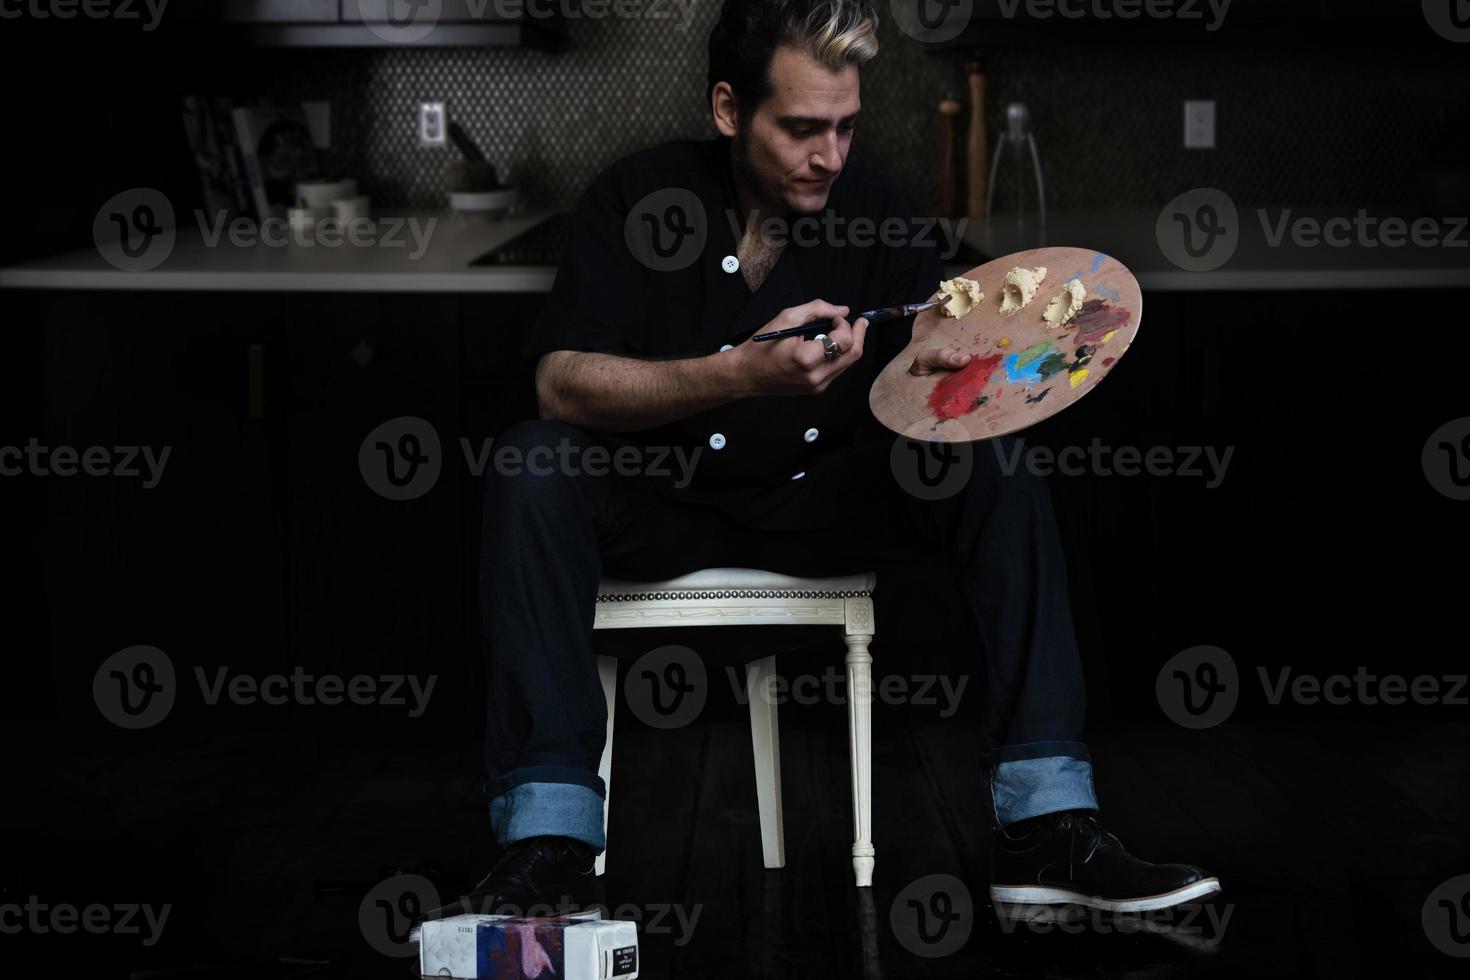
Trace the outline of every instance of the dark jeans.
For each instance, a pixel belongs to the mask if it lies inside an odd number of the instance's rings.
[[[489,656],[486,753],[493,826],[502,843],[540,834],[561,834],[604,847],[601,812],[604,790],[597,771],[604,740],[606,708],[591,640],[595,601],[600,575],[653,582],[708,567],[749,567],[802,576],[852,574],[894,562],[947,560],[977,624],[982,650],[956,652],[983,675],[988,768],[996,821],[1006,823],[1061,809],[1095,808],[1089,757],[1081,736],[1085,712],[1085,690],[1071,618],[1064,562],[1045,481],[1020,465],[1008,474],[1002,464],[1020,447],[1014,436],[970,445],[970,475],[945,499],[927,500],[905,489],[915,483],[890,462],[890,440],[832,451],[830,466],[815,468],[783,492],[795,494],[783,515],[812,515],[812,527],[778,531],[742,526],[716,506],[682,503],[650,477],[612,472],[588,476],[575,461],[603,438],[562,422],[520,422],[496,439],[495,451],[526,465],[502,469],[493,460],[487,487],[480,578],[482,625]]]

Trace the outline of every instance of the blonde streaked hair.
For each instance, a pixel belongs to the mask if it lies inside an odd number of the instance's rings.
[[[717,82],[728,82],[741,103],[753,111],[770,93],[769,68],[776,49],[784,45],[797,47],[828,68],[836,70],[848,65],[863,66],[879,53],[877,30],[879,19],[870,0],[725,0],[718,20],[709,38],[709,70],[707,99]]]

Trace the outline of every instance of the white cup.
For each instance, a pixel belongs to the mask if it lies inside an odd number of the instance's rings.
[[[341,222],[345,223],[358,218],[370,218],[370,197],[366,195],[356,195],[337,199],[332,201],[331,206],[332,215]]]
[[[356,181],[351,178],[337,181],[310,181],[297,183],[294,188],[297,201],[302,202],[306,207],[330,212],[332,202],[337,199],[355,196],[357,192]]]

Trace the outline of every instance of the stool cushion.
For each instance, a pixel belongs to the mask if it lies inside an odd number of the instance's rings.
[[[627,581],[604,577],[599,586],[598,601],[626,601],[633,598],[679,598],[691,593],[754,593],[759,597],[842,597],[869,594],[876,585],[876,573],[869,572],[846,576],[819,578],[803,578],[749,568],[709,568],[672,579],[654,582]]]

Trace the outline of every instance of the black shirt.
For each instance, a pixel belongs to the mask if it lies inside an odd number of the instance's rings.
[[[825,212],[791,218],[787,246],[759,289],[752,294],[735,259],[743,228],[730,165],[730,140],[717,139],[673,142],[635,153],[600,173],[587,190],[574,217],[571,240],[544,310],[523,351],[528,360],[554,350],[592,351],[649,359],[705,356],[743,342],[785,309],[819,299],[860,311],[929,299],[941,277],[933,223],[916,219],[910,206],[889,183],[857,167],[846,167],[833,185]],[[869,326],[863,357],[818,395],[744,398],[649,431],[606,436],[609,443],[651,447],[680,447],[689,455],[699,452],[693,478],[685,487],[659,486],[659,491],[685,501],[720,507],[734,518],[755,527],[800,526],[782,509],[794,480],[835,476],[860,443],[887,437],[868,408],[868,392],[879,371],[908,344],[912,322],[906,319]]]

